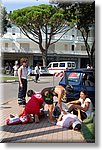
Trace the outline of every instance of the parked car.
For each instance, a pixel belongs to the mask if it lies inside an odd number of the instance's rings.
[[[47,67],[39,66],[40,68],[40,75],[47,75],[45,76],[50,75],[51,75],[49,72]],[[31,75],[35,75],[35,67],[34,70],[33,69]]]
[[[89,69],[84,68],[80,69],[67,70],[64,72],[64,76],[62,78],[59,83],[59,85],[61,85],[65,87],[66,85],[70,85],[72,89],[72,91],[67,94],[67,100],[66,102],[73,100],[77,100],[78,99],[80,95],[80,91],[82,90],[86,90],[88,93],[89,98],[92,100],[93,104],[95,104],[95,70],[93,69]]]

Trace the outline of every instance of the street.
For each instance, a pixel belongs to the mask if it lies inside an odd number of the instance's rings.
[[[6,124],[5,122],[8,117],[10,113],[15,114],[16,114],[21,111],[22,107],[20,107],[17,103],[18,84],[18,82],[13,82],[11,83],[0,83],[0,85],[2,88],[2,95],[0,98],[1,107],[0,108],[0,123],[2,131],[1,129],[0,133],[1,137],[0,141],[3,143],[25,143],[23,142],[30,143],[36,143],[40,142],[40,143],[44,142],[49,143],[55,142],[68,143],[73,142],[77,143],[81,142],[81,143],[85,142],[84,138],[81,132],[76,131],[72,130],[68,130],[67,128],[61,128],[63,127],[53,125],[48,122],[47,109],[47,105],[45,105],[45,113],[44,117],[40,119],[40,123],[36,123],[34,122],[30,124],[25,124],[13,125],[11,126]],[[40,81],[37,83],[36,83],[33,81],[28,81],[28,89],[32,89],[36,91],[40,91],[45,87],[53,86],[58,85],[60,78],[58,78],[54,77],[54,79],[53,79],[52,75],[51,77],[40,77]],[[1,102],[2,99],[2,103]]]
[[[18,82],[13,82],[9,83],[0,83],[1,92],[0,97],[0,104],[2,104],[12,100],[17,100],[18,92]],[[35,83],[34,81],[28,81],[28,91],[29,89],[33,89],[33,90],[38,92],[42,90],[44,87],[48,87],[57,85],[59,82],[59,80],[62,78],[58,77],[56,78],[55,76],[53,79],[53,76],[41,76],[40,79],[41,80],[37,82],[39,83]],[[33,76],[32,78],[34,78]]]

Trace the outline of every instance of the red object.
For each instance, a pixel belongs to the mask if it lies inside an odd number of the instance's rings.
[[[63,77],[64,75],[64,73],[55,73],[54,76],[57,77]]]
[[[71,77],[77,77],[79,75],[76,73],[72,73],[68,76]]]
[[[34,94],[28,102],[25,107],[24,113],[25,115],[30,114],[36,115],[35,114],[39,115],[40,111],[40,109],[44,101],[40,93],[35,93],[37,94]]]

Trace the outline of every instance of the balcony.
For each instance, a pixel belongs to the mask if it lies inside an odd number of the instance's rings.
[[[35,50],[31,48],[28,49],[20,48],[15,47],[15,48],[10,47],[6,48],[5,47],[1,47],[1,52],[4,53],[41,53],[40,50]]]

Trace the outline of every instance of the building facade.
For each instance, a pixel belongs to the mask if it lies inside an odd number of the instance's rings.
[[[29,65],[35,66],[38,61],[42,66],[42,57],[41,52],[37,44],[32,41],[25,36],[16,25],[12,25],[12,28],[8,28],[7,31],[7,32],[1,39],[1,47],[2,63],[5,67],[6,62],[14,64],[14,63],[17,59],[18,61],[23,57],[28,57],[29,61]],[[49,47],[47,57],[47,63],[49,64],[50,62],[57,61],[66,61],[70,60],[71,61],[75,61],[76,63],[77,68],[84,67],[85,67],[88,62],[88,54],[87,54],[83,39],[80,32],[74,26],[74,28],[68,31],[61,39],[61,40],[54,44]],[[94,37],[94,28],[92,28],[88,39],[89,41],[90,46],[92,45]],[[60,35],[56,35],[58,36],[55,36],[53,40],[54,40],[58,39]],[[43,42],[45,42],[44,40],[43,38]]]

